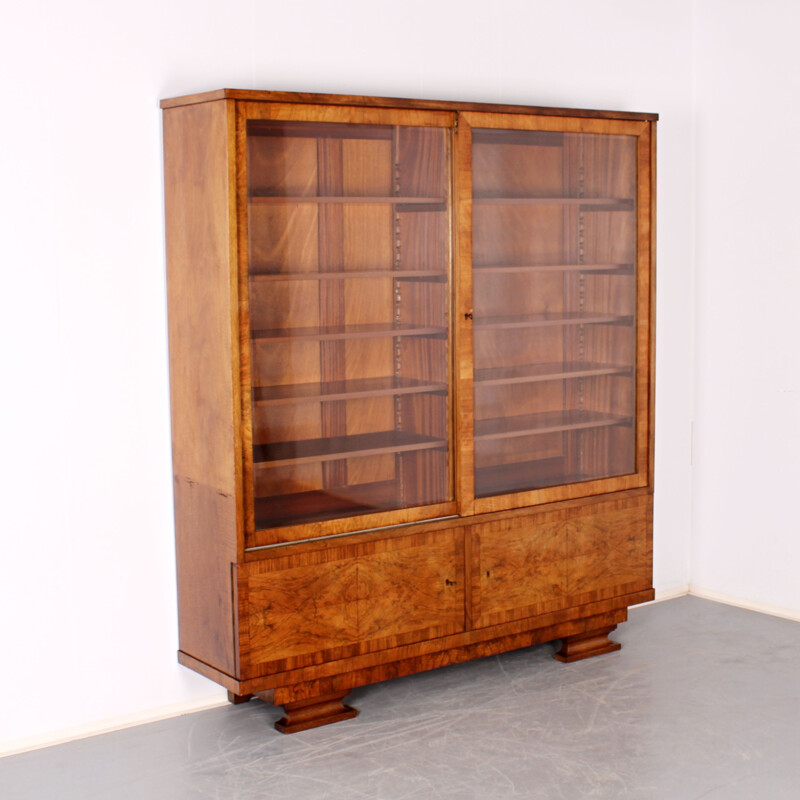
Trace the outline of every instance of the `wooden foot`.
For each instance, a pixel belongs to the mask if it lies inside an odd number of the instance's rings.
[[[228,690],[227,694],[229,703],[236,705],[248,702],[253,696],[252,694],[238,695]]]
[[[621,649],[621,644],[610,640],[607,636],[616,629],[616,625],[605,628],[565,637],[562,641],[561,649],[554,655],[557,660],[568,663],[619,650]]]
[[[284,704],[285,716],[275,723],[276,730],[286,734],[294,733],[356,717],[359,711],[351,707],[345,705],[341,702],[349,692],[344,693],[310,698],[306,700]]]

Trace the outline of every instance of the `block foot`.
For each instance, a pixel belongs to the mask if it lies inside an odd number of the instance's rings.
[[[609,634],[616,629],[616,625],[605,628],[565,637],[562,641],[561,649],[554,655],[557,660],[568,663],[620,650],[622,645],[608,638]]]
[[[274,724],[277,730],[286,734],[294,733],[356,717],[359,711],[341,702],[349,692],[344,693],[310,698],[306,700],[284,704],[285,716]]]

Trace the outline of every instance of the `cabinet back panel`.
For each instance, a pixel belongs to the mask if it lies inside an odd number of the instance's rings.
[[[563,260],[563,210],[556,205],[489,205],[476,202],[473,206],[473,257],[475,266],[560,264]]]
[[[473,192],[476,197],[496,197],[559,196],[563,191],[563,154],[559,145],[563,138],[560,133],[527,133],[527,137],[537,137],[540,141],[545,137],[550,137],[555,146],[545,145],[504,143],[500,136],[491,144],[483,143],[479,134],[473,138]],[[520,132],[517,136],[526,136]]]
[[[249,248],[251,273],[277,273],[314,272],[319,269],[319,253],[318,248],[319,220],[318,209],[314,204],[251,205],[249,209]],[[253,328],[261,327],[256,316],[252,321]],[[257,305],[252,311],[258,311]]]

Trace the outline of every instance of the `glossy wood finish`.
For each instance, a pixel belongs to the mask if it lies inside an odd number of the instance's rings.
[[[229,690],[227,693],[228,702],[234,705],[238,705],[243,704],[248,702],[252,699],[253,695],[251,694],[240,695],[233,692]]]
[[[464,565],[463,533],[459,529],[409,535],[355,544],[325,543],[291,556],[278,549],[276,557],[255,562],[242,572],[239,593],[241,629],[241,667],[244,675],[251,676],[262,672],[295,669],[321,660],[335,660],[363,653],[454,634],[464,630]]]
[[[326,662],[310,667],[278,673],[269,673],[245,680],[232,677],[179,651],[179,662],[238,694],[257,693],[269,702],[279,705],[384,680],[512,650],[538,643],[561,639],[595,629],[619,624],[627,619],[627,607],[653,599],[653,590],[643,592],[487,628],[476,629],[463,634],[376,652],[340,661]]]
[[[232,109],[225,103],[178,108],[165,115],[164,128],[171,406],[180,634],[180,647],[229,672],[236,670],[236,649],[234,641],[231,564],[236,562],[240,539],[237,529],[241,452],[235,437],[240,405],[236,337],[236,258],[231,217],[235,202],[229,146]]]
[[[646,496],[601,500],[579,507],[567,506],[560,509],[526,513],[471,527],[473,618],[477,627],[490,626],[599,600],[649,590],[652,575],[651,510],[650,498]]]
[[[280,732],[286,734],[295,733],[333,723],[355,718],[358,714],[357,710],[341,703],[348,692],[321,696],[284,705],[285,716],[275,723],[275,728]]]
[[[569,636],[563,638],[561,648],[555,655],[556,659],[566,663],[570,663],[599,655],[617,651],[621,649],[621,644],[608,639],[609,634],[618,627],[614,625],[598,630],[592,630],[582,633]]]
[[[279,729],[291,733],[356,715],[342,700],[353,687],[560,638],[562,660],[576,660],[616,649],[607,634],[627,618],[627,606],[652,599],[653,115],[337,96],[223,90],[164,103],[170,342],[182,663],[227,687],[234,704],[256,696],[286,708]],[[525,148],[541,151],[539,177],[524,173],[514,154]],[[502,140],[506,155],[489,172],[482,168],[487,148]],[[634,160],[596,142],[635,139]],[[498,241],[484,220],[514,221]],[[608,157],[617,167],[599,172],[595,164]],[[583,226],[582,252],[572,232]],[[580,144],[583,160],[568,156]],[[531,439],[545,446],[532,454]]]
[[[256,102],[311,104],[381,108],[440,110],[451,112],[474,111],[544,115],[583,118],[626,119],[656,121],[658,114],[607,110],[594,110],[552,107],[480,103],[418,99],[294,92],[251,90],[222,89],[214,91],[162,100],[160,106],[164,109],[225,99]]]

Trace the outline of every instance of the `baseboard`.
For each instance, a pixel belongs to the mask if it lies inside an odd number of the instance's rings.
[[[737,607],[756,612],[800,622],[800,611],[759,602],[696,586],[690,585],[688,593],[693,596]]]
[[[656,589],[655,596],[653,600],[638,604],[635,608],[638,608],[674,599],[688,595],[690,592],[690,588],[688,584],[663,590]]]
[[[94,723],[47,733],[23,739],[0,742],[0,758],[5,757],[128,728],[226,705],[228,700],[224,694],[164,706],[128,715],[101,720]]]

